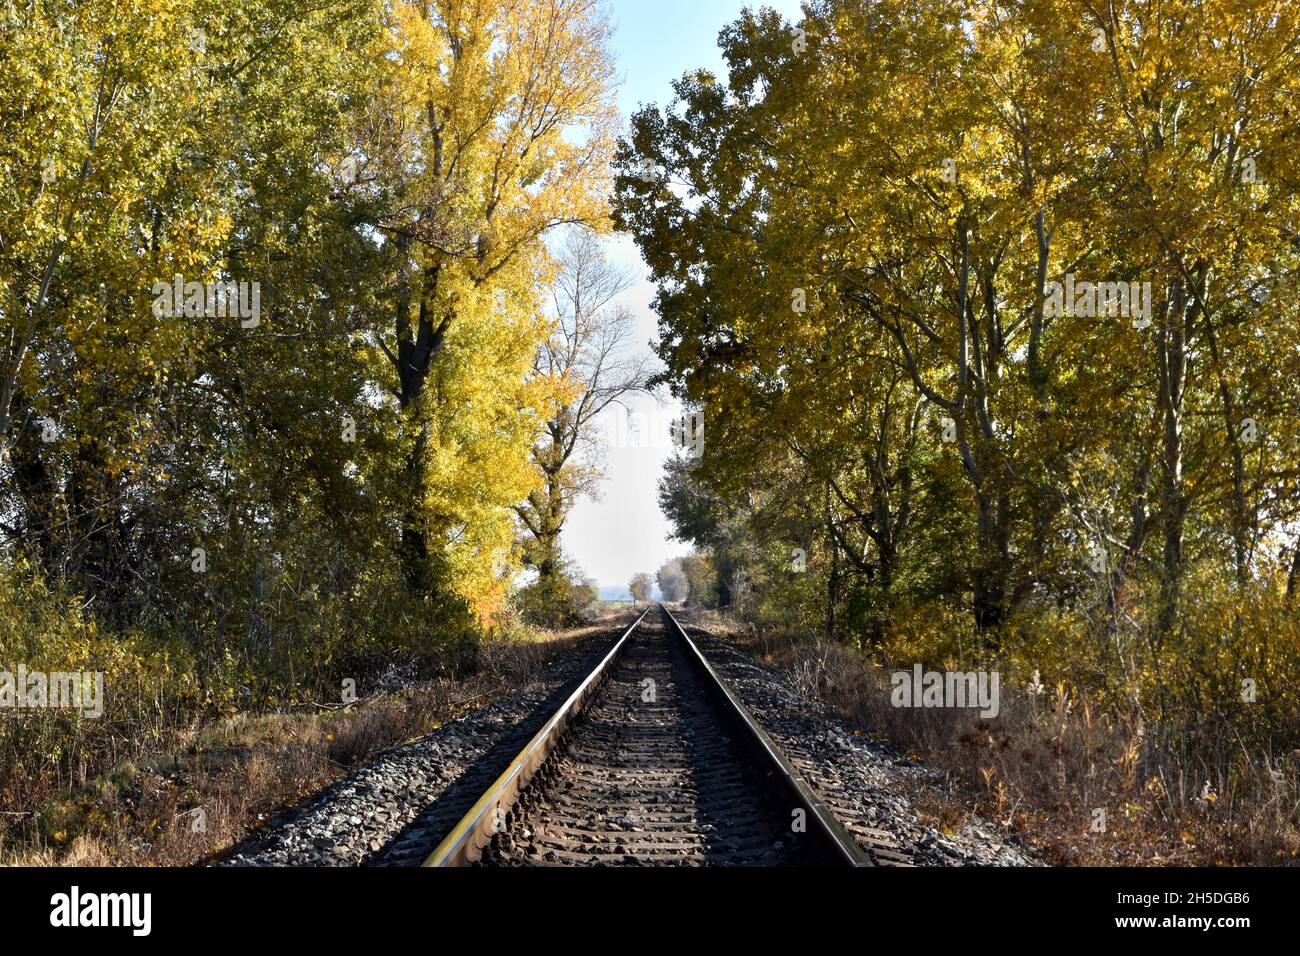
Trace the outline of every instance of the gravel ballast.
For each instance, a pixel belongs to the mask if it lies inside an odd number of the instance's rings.
[[[419,865],[616,640],[622,630],[612,629],[583,640],[572,653],[552,662],[539,680],[414,741],[388,751],[290,811],[271,820],[269,827],[230,852],[216,866],[406,866]],[[701,650],[849,830],[886,865],[1036,865],[993,823],[973,817],[951,834],[926,825],[906,795],[935,776],[932,771],[851,730],[818,704],[802,696],[787,673],[758,663],[752,655],[721,638],[689,626],[689,614],[681,618]]]
[[[418,739],[382,753],[361,768],[270,821],[267,828],[242,843],[214,865],[221,866],[315,866],[420,865],[434,845],[450,830],[622,633],[617,628],[582,640],[571,654],[552,662],[542,677],[520,691],[506,695]]]
[[[888,843],[902,859],[880,861],[926,866],[1023,866],[1036,864],[993,823],[974,818],[951,834],[925,824],[905,794],[935,780],[934,771],[852,731],[822,707],[801,695],[786,672],[765,666],[729,642],[695,628],[682,620],[692,639],[845,826],[868,848],[874,840]]]

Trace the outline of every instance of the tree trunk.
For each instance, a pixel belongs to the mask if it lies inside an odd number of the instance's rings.
[[[414,593],[426,591],[435,586],[430,570],[427,517],[424,513],[424,492],[427,480],[424,461],[429,439],[428,425],[420,406],[425,384],[434,360],[440,352],[452,317],[448,313],[435,325],[432,306],[437,289],[440,267],[432,265],[420,271],[418,317],[415,329],[411,327],[412,290],[409,271],[404,264],[399,277],[395,322],[397,349],[395,360],[400,385],[399,394],[400,404],[409,424],[418,429],[418,436],[406,467],[407,502],[403,511],[400,550],[403,577],[408,589]],[[396,242],[399,255],[405,264],[410,240],[401,236]]]
[[[1177,616],[1184,565],[1183,537],[1188,504],[1183,475],[1183,403],[1187,377],[1188,353],[1187,332],[1195,318],[1198,295],[1188,304],[1186,290],[1181,280],[1171,282],[1171,290],[1157,334],[1159,373],[1159,402],[1163,423],[1162,525],[1164,538],[1162,591],[1156,639],[1158,645],[1172,630]]]
[[[1009,513],[1009,496],[1004,493],[995,498],[982,493],[977,495],[978,515],[977,539],[980,563],[976,570],[973,591],[973,607],[975,622],[981,630],[995,629],[1004,621],[1006,612],[1008,562],[1009,564],[1007,517]]]

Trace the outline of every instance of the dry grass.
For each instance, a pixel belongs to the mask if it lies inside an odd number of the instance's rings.
[[[1039,851],[1047,862],[1069,865],[1292,865],[1300,863],[1300,753],[1269,757],[1239,751],[1239,759],[1227,767],[1163,751],[1153,743],[1154,732],[1046,687],[1037,692],[1002,685],[999,717],[983,720],[972,710],[895,708],[890,701],[889,670],[873,665],[861,654],[818,638],[802,638],[739,626],[712,612],[697,616],[698,625],[747,645],[767,662],[788,670],[804,695],[829,707],[852,725],[936,769],[941,781],[915,785],[914,802],[927,822],[946,830],[955,830],[970,812],[1002,823]],[[1098,810],[1105,811],[1105,830],[1097,830]]]
[[[473,675],[461,680],[446,679],[362,702],[344,709],[293,713],[239,714],[196,728],[174,730],[165,745],[124,762],[79,788],[54,794],[31,812],[6,815],[0,835],[0,863],[27,866],[76,865],[192,865],[243,839],[279,811],[340,778],[380,752],[427,733],[469,711],[534,681],[553,657],[571,650],[580,639],[608,627],[605,621],[581,628],[482,644]]]

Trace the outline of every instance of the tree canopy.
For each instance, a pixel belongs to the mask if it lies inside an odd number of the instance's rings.
[[[917,652],[907,622],[918,613],[943,623],[926,646],[932,656],[979,647],[1164,710],[1176,696],[1189,713],[1240,712],[1239,680],[1269,672],[1272,727],[1284,726],[1296,656],[1294,612],[1273,613],[1293,593],[1300,552],[1296,536],[1297,313],[1294,292],[1300,223],[1295,162],[1300,11],[1282,1],[1090,4],[1084,1],[812,0],[797,24],[769,10],[745,13],[719,37],[728,75],[692,72],[677,82],[674,102],[640,111],[620,147],[616,221],[633,234],[655,278],[665,381],[708,421],[702,459],[671,466],[661,497],[680,534],[708,555],[733,607],[811,625],[890,654]],[[1158,676],[1172,666],[1187,679],[1176,687]]]
[[[377,655],[418,655],[435,667],[456,666],[462,645],[503,622],[507,592],[520,565],[515,510],[542,482],[532,450],[541,428],[581,387],[535,365],[555,326],[543,300],[559,268],[547,238],[558,226],[607,232],[614,112],[607,22],[596,0],[314,2],[310,0],[23,0],[0,8],[0,578],[0,650],[33,666],[107,670],[110,695],[168,672],[157,706],[174,715],[335,695],[340,674],[363,677]],[[61,759],[83,767],[92,761],[65,747]]]

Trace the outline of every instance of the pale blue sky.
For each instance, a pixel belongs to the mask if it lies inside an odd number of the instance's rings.
[[[604,586],[625,585],[633,574],[644,571],[652,574],[666,559],[687,552],[688,546],[670,539],[671,530],[657,506],[657,482],[669,450],[664,424],[679,413],[675,406],[659,409],[651,399],[634,401],[632,410],[643,416],[640,430],[628,438],[627,419],[604,421],[606,434],[619,437],[609,443],[600,501],[582,501],[570,516],[562,536],[565,549],[576,565]],[[722,76],[724,68],[716,43],[718,32],[746,7],[769,6],[793,22],[801,18],[798,0],[768,0],[758,3],[735,0],[606,0],[615,30],[613,44],[621,84],[618,93],[619,108],[627,118],[642,104],[664,105],[672,96],[671,82],[689,70],[706,68]],[[622,235],[609,241],[610,258],[632,269],[642,279],[625,294],[624,302],[638,317],[637,343],[646,348],[657,333],[656,320],[649,307],[655,290],[645,278],[647,270],[630,238]]]

